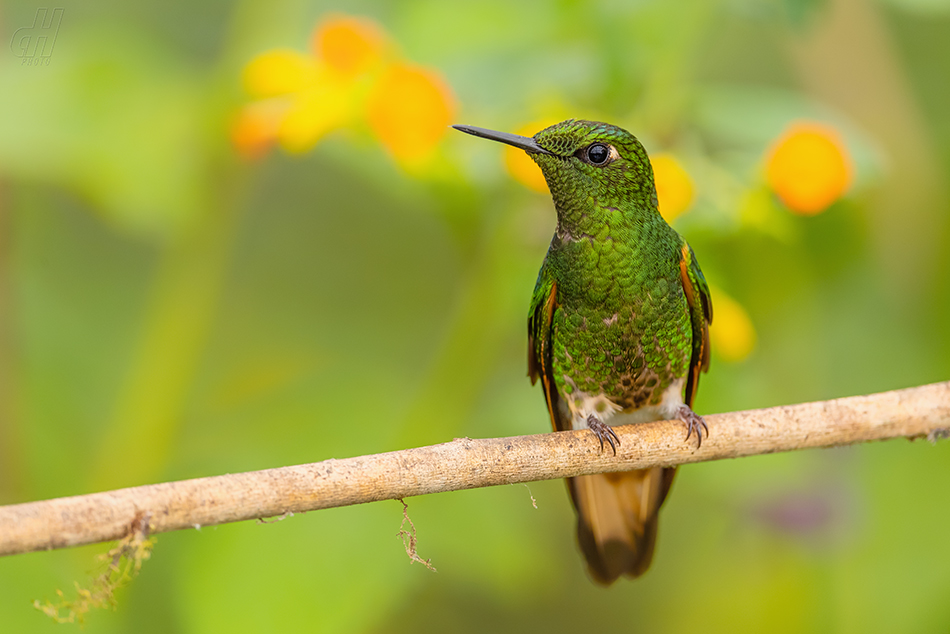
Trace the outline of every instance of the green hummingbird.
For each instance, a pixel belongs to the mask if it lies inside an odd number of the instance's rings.
[[[701,372],[708,370],[712,308],[708,285],[690,246],[660,215],[650,159],[640,142],[626,130],[606,123],[572,119],[548,127],[531,138],[469,126],[453,126],[460,131],[524,149],[541,169],[553,198],[558,224],[538,276],[528,315],[528,374],[534,384],[540,377],[554,430],[590,429],[603,451],[605,440],[615,452],[619,439],[610,426],[678,418],[687,424],[687,442],[694,432],[700,445],[707,423],[691,409]],[[634,578],[644,573],[652,561],[659,509],[668,494],[676,468],[657,468],[577,477],[566,480],[577,515],[577,538],[594,581],[607,585],[623,574]]]

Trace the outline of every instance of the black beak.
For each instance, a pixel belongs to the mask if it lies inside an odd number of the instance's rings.
[[[452,125],[453,128],[471,135],[507,144],[523,150],[529,153],[536,153],[553,155],[553,153],[541,147],[531,138],[504,132],[500,132],[478,127],[462,125]]]

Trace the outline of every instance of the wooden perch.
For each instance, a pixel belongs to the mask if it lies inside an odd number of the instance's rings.
[[[679,420],[615,427],[621,442],[616,456],[600,449],[600,444],[588,430],[491,439],[458,439],[444,444],[379,454],[243,473],[194,479],[0,507],[0,556],[121,539],[135,523],[147,522],[148,532],[155,533],[440,492],[649,467],[671,465],[810,448],[838,446],[897,437],[938,439],[950,436],[950,381],[913,388],[835,400],[706,416],[711,433],[698,451],[694,442],[685,443],[685,427]]]

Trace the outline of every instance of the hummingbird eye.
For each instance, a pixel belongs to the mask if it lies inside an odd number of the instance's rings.
[[[584,151],[586,155],[586,161],[593,165],[600,166],[606,164],[611,157],[611,148],[603,143],[595,143],[587,147]]]

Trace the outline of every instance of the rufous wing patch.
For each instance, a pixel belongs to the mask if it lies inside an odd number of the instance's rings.
[[[691,356],[684,401],[691,407],[698,389],[700,373],[708,369],[709,363],[709,324],[711,320],[711,305],[702,292],[698,292],[689,275],[689,269],[691,262],[691,253],[688,245],[684,243],[681,249],[680,270],[682,283],[690,315],[690,321],[692,325],[693,351]]]
[[[546,401],[553,428],[559,430],[556,408],[557,395],[555,391],[556,387],[553,383],[551,361],[551,326],[556,308],[557,286],[556,282],[551,284],[551,288],[546,299],[536,305],[535,311],[529,322],[529,344],[528,373],[533,385],[540,376],[542,383]]]

